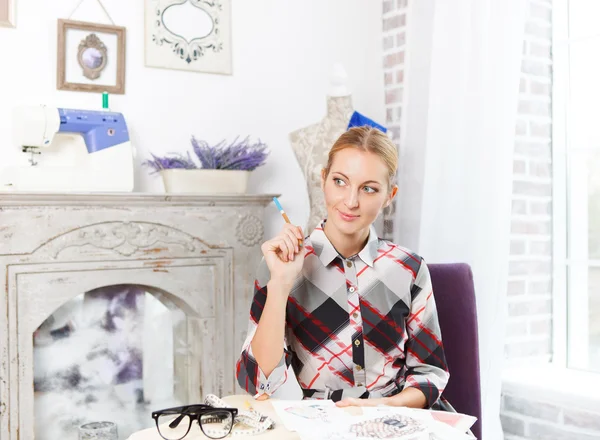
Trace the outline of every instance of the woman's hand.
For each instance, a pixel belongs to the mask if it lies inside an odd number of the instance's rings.
[[[279,235],[263,243],[261,249],[270,272],[272,281],[291,287],[299,273],[301,272],[306,252],[305,248],[298,243],[303,240],[302,231],[300,227],[286,223]]]
[[[348,407],[352,406],[363,407],[372,407],[380,405],[389,405],[385,398],[375,399],[346,398],[336,402],[336,407]]]
[[[416,408],[420,409],[425,408],[427,401],[424,393],[419,389],[411,387],[405,387],[400,393],[390,397],[377,398],[371,399],[347,398],[337,402],[336,404],[338,407],[359,406],[374,406],[383,405],[401,407]]]

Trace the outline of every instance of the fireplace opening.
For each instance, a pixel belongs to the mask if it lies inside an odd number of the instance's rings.
[[[196,385],[190,383],[191,354],[193,342],[189,336],[189,321],[193,316],[187,307],[170,294],[147,286],[131,285],[111,285],[83,293],[64,304],[45,320],[33,334],[35,440],[78,440],[78,426],[88,423],[108,421],[117,424],[119,440],[125,439],[134,432],[153,426],[150,411],[185,404],[195,398],[193,390]]]

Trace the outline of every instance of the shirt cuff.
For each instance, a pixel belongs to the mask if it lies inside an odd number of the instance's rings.
[[[256,393],[254,397],[256,398],[264,394],[271,396],[275,391],[278,388],[286,381],[287,377],[286,353],[285,349],[279,362],[268,377],[264,373],[257,363],[258,374],[256,386]],[[254,359],[255,359],[250,345],[248,349],[248,355]]]
[[[425,396],[426,400],[426,404],[425,408],[429,409],[437,402],[441,394],[438,387],[429,379],[425,376],[413,376],[407,376],[404,388],[412,387],[420,390]]]

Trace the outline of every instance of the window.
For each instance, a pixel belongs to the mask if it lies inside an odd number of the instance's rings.
[[[554,245],[554,263],[555,361],[572,368],[600,372],[600,34],[597,24],[600,20],[600,2],[596,0],[558,0],[554,2],[553,83]]]

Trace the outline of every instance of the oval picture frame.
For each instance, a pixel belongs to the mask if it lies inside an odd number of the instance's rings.
[[[90,33],[79,45],[77,58],[79,64],[83,70],[83,73],[86,78],[93,80],[99,78],[107,63],[107,59],[108,55],[106,46],[95,33]]]

